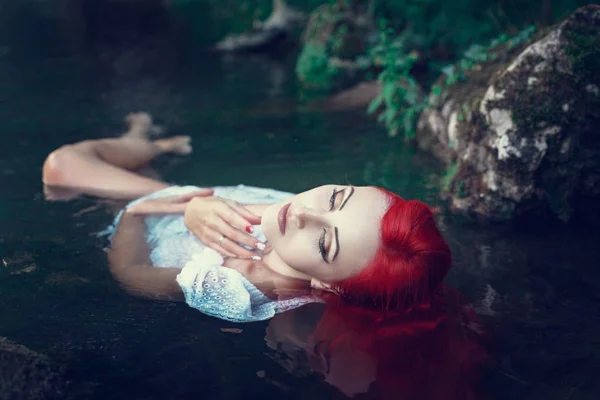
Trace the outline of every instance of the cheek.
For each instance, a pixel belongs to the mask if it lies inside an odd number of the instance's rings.
[[[304,232],[297,233],[292,237],[286,238],[282,238],[278,251],[281,258],[292,268],[305,271],[315,269],[320,263],[321,257],[318,251],[317,243],[317,239]]]

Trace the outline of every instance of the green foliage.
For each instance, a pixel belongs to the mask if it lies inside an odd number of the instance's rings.
[[[406,137],[414,136],[418,116],[431,99],[442,95],[442,86],[433,85],[428,96],[419,96],[419,86],[428,87],[442,73],[445,77],[445,87],[450,86],[466,78],[469,72],[481,64],[497,59],[496,48],[502,45],[507,46],[509,50],[528,41],[536,31],[536,25],[542,25],[556,22],[586,2],[575,0],[504,0],[501,7],[496,1],[457,0],[452,2],[443,2],[439,0],[390,0],[377,2],[376,14],[389,16],[382,28],[381,43],[369,53],[374,65],[382,67],[378,80],[382,83],[382,93],[369,106],[368,113],[384,108],[378,119],[385,124],[390,135],[395,136],[401,128]],[[464,119],[469,107],[458,115],[459,122]],[[419,73],[413,68],[419,57]],[[487,45],[476,44],[488,41]]]
[[[382,22],[381,38],[380,44],[372,49],[370,56],[373,64],[383,68],[378,78],[382,88],[381,92],[371,103],[368,108],[368,113],[373,113],[384,106],[384,110],[378,115],[378,120],[384,123],[390,136],[396,136],[401,128],[407,137],[414,137],[416,119],[425,106],[418,83],[411,74],[412,67],[418,60],[418,55],[414,53],[404,54],[401,43],[390,38],[392,30],[385,27],[385,22]]]
[[[443,191],[447,192],[450,190],[452,182],[453,179],[458,172],[459,168],[459,162],[455,162],[447,167],[445,174],[441,177],[441,186],[443,190]]]
[[[382,85],[382,93],[370,104],[367,113],[373,113],[383,105],[385,109],[379,116],[379,121],[384,123],[390,136],[396,136],[400,128],[408,138],[414,137],[416,127],[416,122],[421,111],[427,107],[429,96],[420,96],[419,91],[419,85],[411,70],[418,57],[414,51],[406,55],[401,40],[398,36],[390,40],[393,30],[383,25],[381,35],[381,43],[370,52],[374,64],[384,67],[378,78]],[[505,44],[511,48],[515,47],[529,40],[536,30],[536,26],[529,26],[512,37],[504,34],[494,39],[486,46],[472,44],[464,53],[463,57],[455,64],[449,65],[440,69],[446,77],[445,81],[446,87],[466,78],[466,73],[474,68],[479,64],[492,60],[498,56],[492,51],[499,46]],[[439,97],[443,89],[438,85],[432,85],[430,96]],[[463,121],[468,110],[468,106],[463,104],[463,111],[458,116],[458,121]]]
[[[498,46],[505,45],[511,49],[529,40],[536,30],[536,26],[529,26],[511,35],[505,32],[490,40],[487,46],[477,44],[473,39],[489,37],[491,33],[497,30],[489,16],[489,2],[485,2],[488,8],[480,8],[481,3],[465,0],[454,2],[452,8],[436,0],[398,0],[385,2],[384,9],[398,12],[402,9],[401,17],[381,21],[381,41],[369,53],[372,64],[382,69],[378,78],[382,85],[382,93],[368,107],[369,114],[382,109],[379,119],[386,127],[390,136],[396,136],[400,130],[409,138],[415,134],[417,120],[419,115],[427,106],[429,99],[441,96],[443,88],[438,85],[433,85],[428,96],[420,95],[419,85],[427,87],[440,74],[445,75],[445,86],[450,86],[467,78],[467,73],[479,65],[495,59],[497,55],[494,51]],[[431,56],[432,49],[445,46],[448,53],[462,54],[461,58],[451,64],[444,66],[442,61]],[[412,71],[420,56],[429,75],[419,76]],[[459,121],[464,120],[467,110],[458,116]],[[400,34],[394,34],[400,29]]]
[[[406,42],[421,52],[431,49],[443,47],[452,57],[462,53],[473,43],[483,43],[503,33],[513,36],[524,27],[530,25],[544,26],[555,23],[579,7],[590,3],[585,0],[458,0],[451,1],[432,0],[378,0],[376,10],[390,20],[395,30],[403,35]]]
[[[299,80],[308,88],[327,91],[340,86],[356,77],[356,72],[370,66],[361,64],[367,46],[366,35],[363,29],[349,10],[348,5],[342,1],[324,3],[312,12],[303,35],[304,46],[297,61],[296,70]]]
[[[536,26],[529,26],[522,30],[512,37],[506,34],[502,34],[498,37],[494,39],[486,46],[475,44],[471,45],[465,52],[462,58],[455,64],[442,68],[442,72],[446,77],[445,84],[450,87],[457,82],[465,79],[467,72],[472,70],[479,64],[485,63],[496,59],[498,54],[493,51],[499,46],[505,44],[511,49],[520,45],[528,41],[536,31]]]
[[[334,85],[334,81],[340,70],[331,64],[329,55],[325,46],[314,43],[311,43],[304,46],[298,58],[296,65],[296,74],[300,80],[309,86],[325,90],[331,89]]]

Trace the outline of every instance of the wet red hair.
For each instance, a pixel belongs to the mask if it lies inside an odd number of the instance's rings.
[[[335,290],[350,301],[384,308],[399,307],[408,308],[429,302],[440,286],[451,265],[451,253],[435,222],[432,208],[426,204],[415,200],[406,200],[384,189],[378,188],[389,202],[388,208],[382,218],[380,236],[381,244],[373,260],[357,275],[334,285]]]
[[[328,296],[324,298],[326,306],[322,316],[306,342],[306,353],[318,353],[308,358],[312,369],[326,376],[334,374],[338,378],[327,381],[345,382],[353,378],[360,380],[368,367],[362,358],[343,357],[348,354],[365,353],[376,373],[365,398],[383,400],[405,400],[409,399],[432,400],[472,400],[480,398],[479,385],[483,365],[491,360],[485,348],[490,338],[481,325],[473,308],[467,304],[459,293],[447,287],[442,287],[425,307],[415,307],[411,310],[377,310],[347,304],[338,296]],[[337,369],[331,369],[334,359],[340,357],[346,362],[336,364]]]

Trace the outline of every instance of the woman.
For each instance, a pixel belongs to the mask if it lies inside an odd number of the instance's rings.
[[[405,200],[380,188],[345,185],[325,185],[297,195],[274,190],[240,186],[208,189],[172,186],[164,182],[144,177],[133,172],[162,153],[188,154],[191,150],[189,136],[150,141],[134,129],[135,119],[129,121],[136,135],[82,142],[62,147],[49,155],[43,167],[43,182],[49,187],[76,188],[85,194],[122,199],[140,198],[132,202],[116,218],[110,237],[109,264],[116,279],[132,292],[154,298],[175,299],[183,296],[189,305],[207,314],[234,321],[250,321],[268,319],[276,313],[317,300],[311,293],[311,287],[332,291],[349,300],[387,308],[426,303],[438,289],[451,264],[450,250],[436,227],[430,208],[423,203]]]

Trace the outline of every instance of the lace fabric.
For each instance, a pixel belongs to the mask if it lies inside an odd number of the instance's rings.
[[[278,313],[315,301],[312,296],[303,296],[282,301],[272,300],[265,295],[237,271],[229,268],[222,267],[223,261],[222,257],[210,248],[201,253],[194,254],[191,261],[187,263],[177,277],[177,281],[182,289],[188,305],[206,314],[222,319],[235,322],[249,322],[269,319]]]

